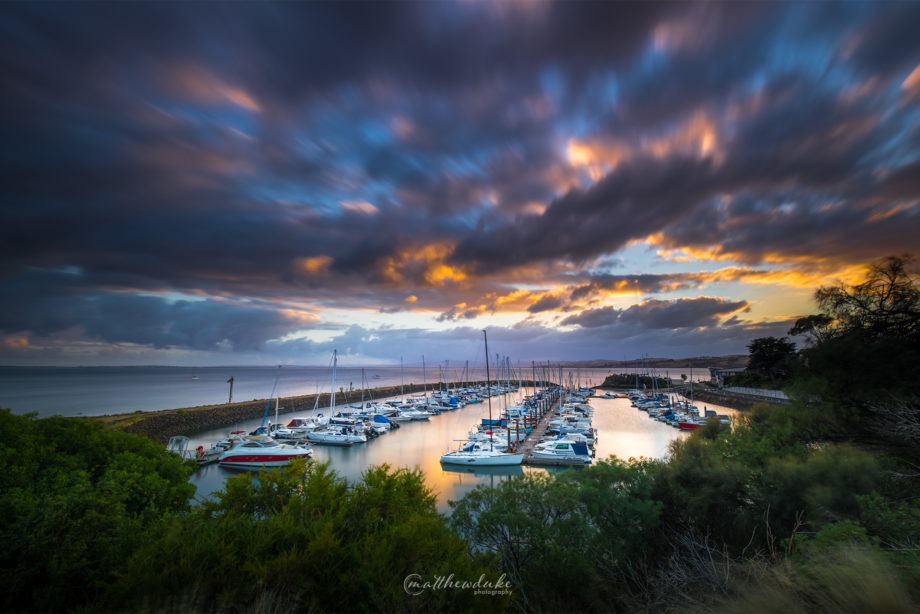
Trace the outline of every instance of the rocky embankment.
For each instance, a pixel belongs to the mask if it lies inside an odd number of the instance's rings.
[[[94,419],[110,426],[124,431],[143,435],[165,444],[171,436],[180,435],[192,436],[198,433],[238,424],[246,421],[260,419],[266,411],[267,399],[227,404],[155,411],[103,416]],[[284,398],[281,402],[280,413],[299,413],[312,411],[316,407],[329,409],[329,394],[321,394],[317,405],[317,395]],[[422,385],[401,387],[381,387],[368,392],[376,399],[397,396],[402,392],[415,393],[425,389]],[[270,417],[274,415],[274,402],[269,410]],[[337,394],[337,401],[341,403],[342,397]],[[355,391],[349,394],[354,400]]]
[[[741,410],[748,410],[759,404],[780,405],[789,402],[775,397],[760,396],[741,394],[705,385],[695,386],[692,392],[694,401],[700,401]],[[690,396],[689,386],[683,386],[674,390],[686,397]]]

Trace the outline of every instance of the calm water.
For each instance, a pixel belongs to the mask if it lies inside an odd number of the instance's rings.
[[[247,401],[278,396],[282,398],[329,391],[332,384],[332,367],[219,367],[197,368],[175,367],[86,367],[80,368],[0,367],[0,407],[11,409],[16,414],[35,413],[42,417],[54,415],[71,416],[92,416],[189,407],[227,403],[231,387],[228,381],[233,376],[233,401]],[[335,390],[361,389],[363,379],[369,388],[415,384],[432,384],[437,381],[457,382],[466,379],[485,379],[484,369],[471,367],[466,371],[463,361],[422,365],[365,368],[344,366],[340,360],[336,373]],[[598,386],[611,371],[607,369],[564,370],[564,381]],[[512,366],[512,380],[518,380],[518,374],[529,380],[535,372],[537,380],[543,377],[542,367],[524,363]],[[672,369],[670,374],[675,380],[688,370]],[[497,381],[499,370],[492,368],[491,379]],[[694,380],[703,377],[704,373],[699,370],[693,372]],[[360,393],[353,393],[349,400],[360,401]],[[553,369],[553,381],[559,381],[558,369]],[[659,370],[660,375],[668,375],[667,370]]]
[[[39,415],[88,416],[217,404],[228,401],[230,376],[234,378],[233,401],[264,399],[274,396],[285,397],[327,392],[332,384],[332,367],[211,367],[207,368],[155,367],[23,368],[0,366],[0,405],[20,414],[33,412]],[[437,493],[439,510],[448,511],[448,501],[459,499],[479,484],[494,482],[525,471],[546,471],[538,468],[447,470],[442,468],[438,459],[445,452],[456,447],[472,426],[489,414],[487,402],[440,414],[425,422],[404,423],[401,428],[366,443],[348,448],[313,446],[315,459],[329,461],[333,469],[349,480],[359,480],[366,467],[387,463],[393,467],[421,468],[429,486]],[[627,399],[594,398],[590,402],[595,409],[594,424],[598,430],[597,459],[610,456],[664,458],[671,440],[687,436],[683,432],[648,418],[646,414],[631,407]],[[485,379],[484,369],[464,369],[463,362],[437,365],[357,368],[337,366],[335,390],[361,389],[363,380],[369,388],[450,381]],[[193,477],[200,498],[220,489],[231,472],[212,464],[199,470]],[[202,433],[174,433],[192,437],[191,449],[224,438],[231,429],[254,429],[262,420],[256,420],[228,428]],[[564,370],[563,381],[598,386],[612,370],[606,369]],[[512,379],[530,379],[533,373],[530,365],[513,365]],[[678,379],[687,369],[657,370],[657,374]],[[492,412],[497,416],[506,400],[492,397]],[[720,413],[733,414],[735,410],[709,405]],[[708,373],[695,370],[692,379],[708,378]],[[359,402],[360,392],[352,392],[347,401]],[[498,369],[492,369],[492,381],[498,380]],[[543,377],[542,367],[536,367],[537,379]],[[558,369],[553,369],[553,380],[559,381]],[[293,414],[281,415],[281,421],[287,422]],[[520,397],[512,395],[512,404]]]
[[[526,467],[467,470],[441,468],[439,457],[459,444],[455,440],[462,439],[472,426],[488,415],[488,406],[485,402],[431,417],[430,421],[404,423],[400,428],[363,444],[358,444],[349,448],[312,446],[315,460],[328,460],[335,471],[349,480],[359,480],[366,467],[387,463],[392,467],[421,468],[428,485],[437,494],[439,511],[448,512],[448,501],[460,499],[479,484],[489,484],[526,471],[543,471],[547,469]],[[632,407],[627,399],[606,399],[595,397],[589,403],[595,408],[594,423],[599,432],[596,448],[598,460],[613,455],[622,458],[665,458],[671,440],[686,437],[687,433],[651,419],[646,414]],[[226,478],[236,472],[210,464],[200,469],[192,478],[198,489],[198,496],[205,496],[222,488]],[[192,448],[223,438],[231,429],[222,429],[192,437]],[[707,408],[734,416],[735,410],[709,404]],[[502,405],[498,397],[492,397],[492,412],[496,417]],[[259,425],[260,419],[241,424],[241,428],[252,429]],[[279,416],[279,422],[286,422],[293,414]]]

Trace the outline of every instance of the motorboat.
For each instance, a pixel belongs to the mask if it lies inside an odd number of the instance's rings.
[[[459,449],[445,454],[440,459],[440,463],[453,465],[502,466],[521,465],[524,457],[523,453],[500,451],[488,441],[470,441],[461,445]]]
[[[189,449],[190,438],[186,436],[172,436],[167,445],[167,450],[176,454],[185,459],[193,459],[200,465],[208,464],[217,461],[221,453],[230,447],[230,442],[213,442],[207,450],[202,444],[193,451]]]
[[[219,465],[223,467],[247,468],[278,467],[287,465],[294,459],[311,459],[312,451],[308,447],[284,444],[279,443],[269,436],[249,436],[243,438],[232,448],[223,452],[218,459]]]
[[[357,443],[366,443],[367,439],[366,435],[344,426],[338,427],[331,426],[324,429],[319,429],[312,431],[307,434],[307,439],[312,443],[331,445],[348,446]]]
[[[693,430],[701,428],[707,424],[707,421],[697,418],[691,417],[688,417],[677,422],[678,426],[681,430]]]
[[[531,453],[534,458],[543,459],[577,459],[581,460],[586,464],[591,462],[592,458],[586,443],[567,439],[555,439],[536,444]]]
[[[422,421],[430,419],[431,414],[430,412],[409,408],[411,409],[400,409],[394,418],[399,421]]]

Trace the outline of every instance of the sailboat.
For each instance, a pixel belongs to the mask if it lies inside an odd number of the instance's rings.
[[[444,454],[440,459],[441,464],[472,466],[506,466],[521,465],[525,454],[498,450],[490,436],[490,440],[476,441],[467,441],[457,450]],[[485,346],[486,363],[487,385],[491,386],[489,370],[488,349],[486,330],[483,330]],[[491,397],[489,397],[489,423],[492,423],[491,404]]]
[[[317,429],[307,432],[306,437],[312,443],[342,446],[349,446],[355,443],[365,443],[367,439],[366,434],[357,432],[350,424],[337,425],[332,423],[335,404],[335,382],[337,362],[337,351],[334,349],[332,363],[332,383],[330,397],[330,416],[325,428]]]

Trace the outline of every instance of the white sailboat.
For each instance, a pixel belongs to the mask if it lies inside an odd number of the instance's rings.
[[[440,459],[441,464],[472,466],[509,466],[522,464],[524,453],[500,451],[490,437],[489,441],[467,441],[457,450],[444,454]],[[484,330],[487,382],[491,385],[489,372],[488,349],[486,331]],[[491,396],[489,402],[489,424],[492,420],[491,411]]]
[[[312,443],[330,445],[349,446],[355,443],[363,443],[367,441],[366,435],[355,431],[350,425],[337,425],[332,423],[335,404],[335,384],[337,361],[337,351],[334,349],[332,361],[332,381],[329,406],[330,416],[326,421],[325,426],[308,432],[305,437]]]

